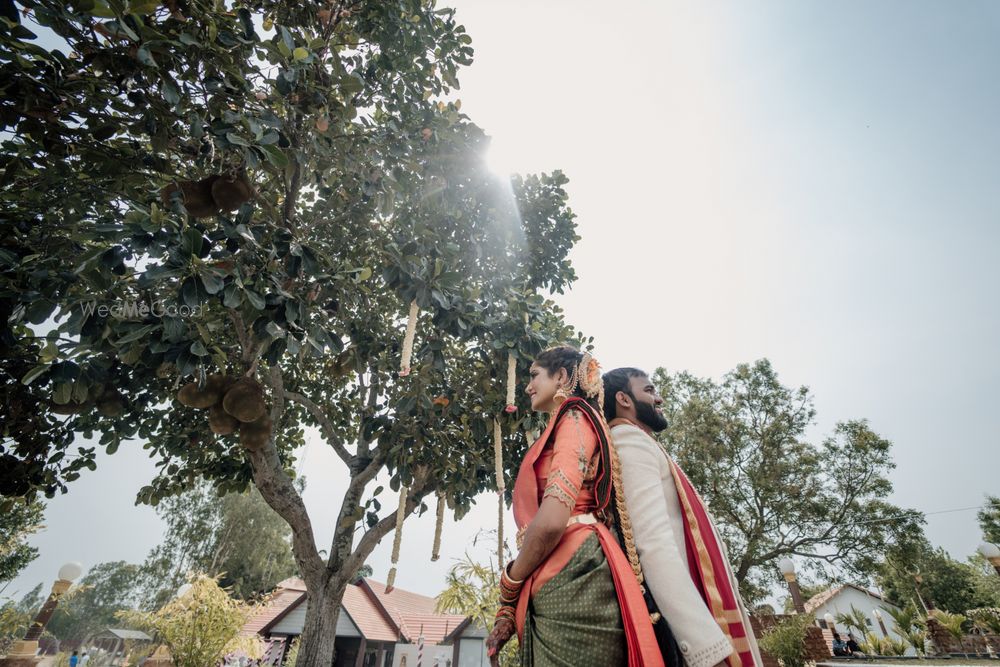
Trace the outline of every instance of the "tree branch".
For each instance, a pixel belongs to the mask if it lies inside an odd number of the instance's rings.
[[[302,574],[307,581],[315,581],[317,576],[323,574],[323,562],[317,550],[310,520],[303,501],[290,478],[285,472],[278,457],[277,449],[272,437],[261,450],[247,450],[253,468],[255,484],[268,505],[284,519],[292,529],[293,537],[293,551]]]
[[[359,568],[382,539],[394,529],[396,521],[396,512],[394,511],[382,519],[362,536],[350,557],[346,560],[342,569],[353,573]],[[426,477],[422,482],[416,483],[410,488],[405,505],[405,516],[411,514],[419,505],[423,497],[436,488],[436,483]]]
[[[341,570],[350,553],[357,522],[348,520],[360,503],[361,498],[368,483],[375,478],[385,461],[384,453],[378,455],[368,462],[365,468],[353,475],[355,469],[351,469],[353,476],[344,496],[338,517],[331,546],[327,568],[332,572]]]
[[[297,403],[305,407],[321,429],[325,438],[345,464],[350,465],[352,457],[345,447],[342,441],[337,435],[332,423],[320,407],[309,398],[296,392],[284,391],[284,397],[292,402]]]

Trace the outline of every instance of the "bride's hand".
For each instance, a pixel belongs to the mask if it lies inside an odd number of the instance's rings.
[[[500,618],[496,622],[491,632],[486,641],[487,652],[490,658],[491,667],[499,667],[499,655],[504,645],[508,642],[515,632],[515,627],[513,622],[506,618]]]

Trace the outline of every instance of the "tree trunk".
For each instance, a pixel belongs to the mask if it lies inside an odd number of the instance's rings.
[[[307,609],[295,667],[332,667],[335,655],[336,628],[347,583],[326,580],[325,585],[314,586],[307,582]]]

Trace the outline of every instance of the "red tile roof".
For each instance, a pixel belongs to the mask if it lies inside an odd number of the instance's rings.
[[[436,644],[442,641],[446,635],[464,620],[464,616],[449,614],[435,614],[436,599],[396,588],[387,594],[385,584],[366,577],[363,583],[399,628],[403,638],[415,643],[419,637],[421,628],[423,624],[425,643]]]
[[[385,593],[385,584],[369,579],[364,579],[356,585],[347,586],[342,606],[364,637],[370,641],[396,642],[400,640],[417,642],[422,629],[426,644],[438,644],[467,618],[460,615],[433,613],[437,602],[434,598],[395,588],[389,593]],[[289,578],[279,583],[267,607],[244,626],[243,633],[258,633],[305,600],[305,584],[300,578]]]
[[[391,623],[383,615],[369,597],[366,592],[356,585],[348,585],[343,600],[343,606],[363,636],[370,641],[385,641],[395,643],[399,637],[398,633]]]
[[[421,632],[424,639],[425,644],[439,644],[465,620],[466,616],[447,614],[404,614],[402,632],[413,643],[418,642]]]

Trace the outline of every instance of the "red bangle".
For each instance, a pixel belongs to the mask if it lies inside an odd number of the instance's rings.
[[[524,580],[514,580],[509,574],[510,563],[506,567],[502,569],[499,583],[500,595],[500,600],[502,604],[513,603],[519,599],[521,590],[523,588]]]
[[[502,582],[501,581],[499,597],[502,604],[513,604],[519,599],[522,587],[521,586],[511,587]]]
[[[514,607],[509,605],[501,605],[495,616],[495,622],[505,618],[514,623],[516,623],[516,611]]]

